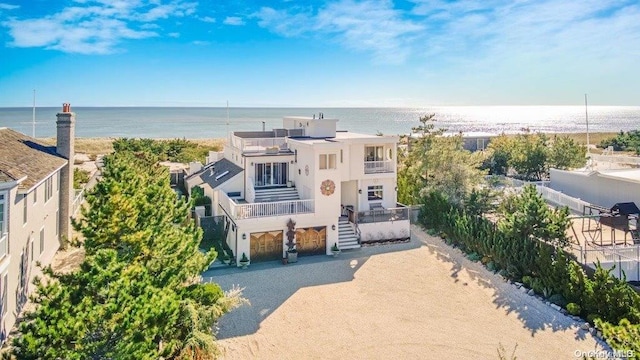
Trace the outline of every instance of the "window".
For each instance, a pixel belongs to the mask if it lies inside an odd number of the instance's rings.
[[[320,154],[319,157],[319,169],[335,169],[337,168],[336,161],[336,155],[334,154]]]
[[[33,203],[36,204],[37,202],[38,188],[36,187],[33,192]]]
[[[57,236],[59,232],[60,217],[59,216],[59,210],[56,210],[56,220],[55,235]]]
[[[384,159],[384,147],[382,146],[366,146],[365,149],[365,161],[383,161]]]
[[[40,231],[40,236],[39,240],[40,240],[39,244],[40,246],[39,253],[42,254],[44,249],[45,243],[45,239],[44,226]]]
[[[26,194],[24,195],[23,196],[23,225],[27,223],[28,213],[28,205],[27,207],[28,201],[27,194]]]
[[[29,246],[30,248],[28,256],[28,261],[30,262],[34,260],[35,259],[34,246],[33,236],[30,236],[28,242],[29,240]]]
[[[341,148],[340,153],[340,163],[343,163],[343,151]]]
[[[4,217],[5,213],[4,210],[5,200],[5,196],[4,194],[0,194],[0,237],[5,231],[5,222]]]
[[[52,197],[53,191],[53,177],[50,177],[45,180],[45,202],[46,202]]]
[[[383,198],[383,186],[381,185],[376,185],[372,186],[368,186],[368,199],[369,201],[382,200]]]

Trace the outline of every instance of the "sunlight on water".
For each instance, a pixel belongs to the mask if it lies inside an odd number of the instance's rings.
[[[465,131],[502,132],[513,133],[529,127],[532,131],[557,132],[586,132],[585,109],[581,106],[448,106],[443,107],[409,108],[230,108],[228,126],[225,108],[73,108],[77,115],[77,136],[82,137],[155,137],[220,138],[225,137],[228,130],[233,131],[261,130],[263,120],[267,129],[281,127],[281,119],[285,116],[311,116],[323,111],[325,118],[339,118],[338,129],[373,134],[379,131],[385,134],[405,134],[410,132],[412,127],[417,126],[421,116],[431,113],[436,113],[437,126],[452,132]],[[602,106],[589,106],[589,126],[591,132],[613,132],[637,129],[640,122],[640,107]],[[27,134],[31,133],[31,108],[0,108],[0,126],[10,127]],[[36,135],[40,137],[55,136],[55,115],[60,108],[38,108],[36,114],[37,128]]]

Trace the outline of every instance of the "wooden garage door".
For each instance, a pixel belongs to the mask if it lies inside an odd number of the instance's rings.
[[[322,255],[326,254],[326,227],[313,227],[311,228],[300,228],[296,229],[296,242],[298,251],[300,255]]]
[[[251,233],[250,238],[250,258],[251,262],[278,260],[282,259],[283,255],[283,231],[272,231],[268,232]]]

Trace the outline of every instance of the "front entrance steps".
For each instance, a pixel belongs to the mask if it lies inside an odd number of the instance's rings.
[[[339,223],[339,233],[338,246],[340,250],[358,249],[362,247],[359,243],[358,238],[355,232],[352,224],[345,218],[340,218]]]

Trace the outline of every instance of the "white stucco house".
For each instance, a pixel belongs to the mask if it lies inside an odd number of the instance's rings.
[[[32,283],[33,278],[43,275],[36,262],[46,265],[50,264],[61,243],[72,238],[70,221],[73,196],[73,162],[68,161],[74,155],[75,114],[71,112],[70,105],[64,104],[62,112],[57,114],[57,146],[48,146],[33,138],[8,128],[0,128],[0,344],[4,343],[35,287]]]
[[[338,120],[319,117],[284,117],[282,128],[269,131],[243,132],[231,132],[223,153],[213,154],[212,162],[201,168],[192,168],[192,174],[185,178],[185,186],[189,189],[199,185],[212,200],[212,215],[225,217],[226,240],[238,262],[244,253],[252,261],[283,259],[286,254],[287,221],[295,221],[295,242],[299,255],[330,254],[335,243],[341,250],[359,248],[362,242],[398,239],[410,237],[409,208],[397,202],[396,162],[398,137],[369,135],[335,130]]]

